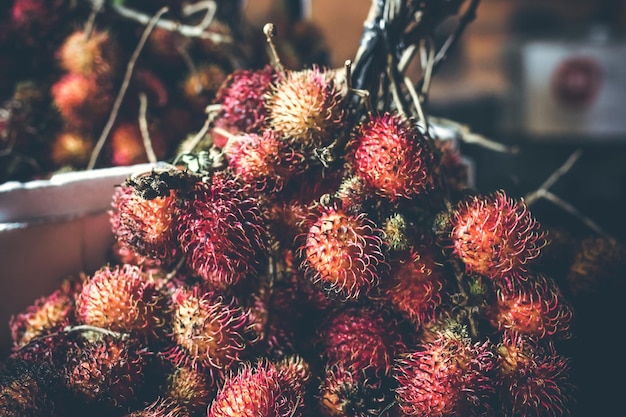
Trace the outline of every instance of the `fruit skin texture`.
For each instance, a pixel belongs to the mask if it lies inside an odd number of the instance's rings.
[[[522,334],[540,338],[551,337],[559,337],[566,338],[570,336],[569,330],[573,315],[573,310],[552,278],[541,275],[535,275],[524,280],[514,280],[506,282],[495,282],[497,300],[493,305],[487,308],[492,325],[500,331],[511,330]]]
[[[502,340],[497,348],[497,388],[503,407],[503,412],[507,415],[514,417],[555,417],[569,414],[568,408],[573,402],[573,387],[570,382],[570,365],[568,359],[556,353],[552,343],[540,344],[535,340],[507,330],[503,335]]]
[[[211,185],[204,182],[197,183],[189,199],[185,200],[179,213],[178,239],[187,257],[187,265],[205,281],[216,288],[225,288],[233,285],[250,276],[258,275],[267,261],[267,238],[263,219],[256,200],[245,195],[240,184],[226,174],[215,173]]]
[[[452,215],[451,222],[452,227],[449,244],[454,255],[463,261],[467,272],[480,274],[493,279],[508,277],[522,277],[526,270],[526,265],[539,256],[542,248],[546,243],[546,234],[529,211],[523,201],[515,202],[503,190],[487,196],[476,196],[460,203]]]
[[[237,303],[235,299],[213,292],[207,292],[197,285],[191,288],[180,287],[172,296],[173,315],[172,320],[172,337],[176,345],[167,352],[167,356],[177,365],[196,367],[203,369],[211,380],[221,380],[231,366],[241,360],[241,356],[247,345],[244,335],[247,329],[248,319],[242,308]]]
[[[269,123],[272,129],[278,132],[280,136],[290,143],[302,149],[311,149],[327,145],[334,139],[333,134],[336,130],[342,127],[344,118],[343,99],[335,84],[332,72],[322,70],[315,66],[313,68],[299,71],[287,71],[283,79],[278,80],[267,97],[266,105],[269,112]]]
[[[494,365],[493,355],[489,348],[488,342],[472,344],[471,340],[458,335],[441,333],[433,343],[422,343],[419,349],[401,356],[397,361],[394,375],[398,384],[396,391],[398,403],[403,413],[407,416],[440,417],[449,416],[472,416],[490,414],[490,398],[494,393],[494,382],[490,375]]]
[[[362,295],[367,293],[378,284],[381,275],[387,268],[383,251],[382,231],[364,214],[352,215],[335,206],[328,207],[320,205],[305,219],[305,228],[308,232],[299,251],[303,259],[301,267],[313,281],[318,283],[331,294],[347,299],[355,299]]]
[[[115,190],[112,200],[112,208],[110,215],[112,230],[117,239],[122,245],[130,248],[139,255],[146,256],[153,259],[158,259],[161,263],[166,264],[174,260],[180,252],[177,237],[177,215],[176,211],[177,201],[176,192],[172,190],[163,196],[157,196],[151,199],[147,199],[135,192],[135,188],[131,186],[120,186]]]
[[[140,267],[131,265],[125,265],[113,267],[106,266],[97,271],[84,284],[76,299],[77,320],[81,323],[110,330],[115,332],[130,333],[145,336],[150,336],[156,334],[157,329],[163,325],[162,306],[162,297],[156,289],[153,282],[144,274]]]
[[[294,387],[287,384],[295,382],[289,378],[285,378],[285,374],[274,364],[270,362],[259,362],[254,366],[247,364],[243,365],[236,374],[232,374],[228,377],[208,410],[208,417],[301,417],[304,406],[300,396],[305,394],[297,382]]]
[[[398,324],[388,312],[371,306],[347,306],[329,314],[318,330],[319,343],[321,350],[321,355],[329,366],[338,364],[349,370],[379,377],[389,375],[393,366],[394,358],[406,349]]]
[[[347,159],[355,175],[362,179],[368,187],[375,191],[379,195],[394,201],[403,198],[410,198],[424,193],[433,187],[435,156],[427,140],[417,129],[416,125],[408,119],[398,115],[387,113],[380,115],[371,115],[367,120],[357,127],[348,145]]]

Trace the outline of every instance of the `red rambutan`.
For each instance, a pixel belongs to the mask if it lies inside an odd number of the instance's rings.
[[[248,324],[248,318],[236,300],[213,292],[206,292],[197,286],[190,288],[181,287],[173,294],[172,301],[173,316],[171,324],[172,330],[172,337],[176,345],[166,354],[175,364],[203,368],[212,380],[223,378],[226,371],[234,364],[241,360],[242,353],[247,347],[245,336]]]
[[[236,134],[240,132],[251,133],[259,133],[265,124],[268,112],[265,105],[265,95],[271,90],[271,86],[278,76],[275,70],[270,65],[260,70],[237,70],[229,75],[218,90],[215,101],[223,106],[222,107],[215,121],[215,125]]]
[[[495,286],[497,297],[496,303],[488,308],[488,316],[493,326],[500,331],[507,329],[526,335],[542,338],[547,337],[568,337],[573,314],[573,310],[564,297],[556,282],[552,279],[540,274],[530,276],[524,280],[496,281]]]
[[[130,265],[112,267],[106,266],[98,270],[83,284],[81,292],[76,298],[76,306],[77,318],[80,323],[110,330],[116,332],[137,334],[147,336],[155,334],[158,328],[162,327],[164,319],[163,298],[156,289],[154,283],[139,267]]]
[[[56,53],[56,56],[62,68],[69,72],[83,75],[89,77],[94,74],[97,74],[99,78],[104,77],[111,79],[118,66],[118,47],[116,43],[109,33],[105,31],[93,30],[87,38],[85,31],[81,29],[75,31],[66,38]]]
[[[442,266],[436,262],[436,254],[432,248],[425,246],[420,246],[393,255],[390,261],[391,270],[388,278],[382,281],[377,292],[377,297],[390,304],[394,310],[399,312],[409,319],[417,328],[424,323],[434,319],[437,307],[442,303],[442,291],[446,280]]]
[[[333,72],[321,70],[317,67],[298,71],[287,71],[283,79],[278,80],[267,97],[266,105],[269,112],[269,125],[285,140],[303,149],[309,149],[328,145],[334,138],[334,132],[343,126],[344,116],[344,105],[343,98],[339,90],[335,85]]]
[[[121,122],[112,130],[110,139],[111,153],[111,162],[117,166],[125,166],[143,163],[148,163],[148,158],[144,142],[138,123],[125,122]],[[163,137],[155,128],[149,128],[149,138],[156,157],[160,160],[164,158],[167,146]]]
[[[380,377],[390,374],[395,357],[406,349],[398,323],[393,317],[384,310],[370,306],[346,306],[329,314],[318,329],[319,344],[322,356],[328,365],[339,364],[348,370],[355,372],[365,372],[369,375]]]
[[[399,198],[410,198],[423,193],[433,187],[433,176],[435,165],[435,158],[426,137],[420,133],[415,122],[400,116],[386,113],[379,116],[372,115],[356,129],[348,146],[347,158],[355,174],[377,193],[393,201]]]
[[[213,175],[211,183],[199,182],[191,192],[191,197],[183,202],[179,216],[178,239],[187,257],[187,263],[191,269],[207,282],[216,287],[223,288],[233,285],[247,277],[259,274],[267,260],[267,238],[264,222],[256,200],[245,195],[240,184],[227,174],[219,172]]]
[[[450,245],[454,256],[463,261],[467,272],[480,274],[492,278],[520,275],[526,271],[526,265],[539,256],[541,249],[546,243],[545,233],[522,201],[517,202],[507,196],[503,190],[490,195],[473,197],[467,201],[459,203],[451,218]]]
[[[574,387],[570,382],[570,369],[569,360],[558,354],[551,343],[541,345],[531,339],[512,332],[505,332],[501,341],[497,348],[497,389],[505,415],[517,417],[525,416],[534,417],[553,417],[565,415],[569,413],[568,407],[572,404]]]
[[[313,280],[319,283],[328,291],[346,298],[357,298],[362,294],[366,294],[377,285],[381,274],[386,266],[383,250],[382,231],[364,214],[352,215],[335,206],[329,207],[319,205],[314,212],[309,215],[305,222],[306,235],[304,244],[300,248],[300,252],[303,257],[302,267]]]
[[[447,333],[440,335],[434,342],[421,344],[417,350],[404,354],[397,360],[394,375],[398,385],[396,389],[397,400],[401,409],[407,416],[439,417],[450,416],[478,416],[486,415],[490,409],[490,400],[495,391],[493,381],[490,373],[494,366],[494,359],[488,342],[473,344],[470,339],[457,335]]]
[[[110,106],[112,102],[112,96],[110,93],[111,86],[107,83],[99,83],[95,77],[87,77],[81,74],[69,73],[60,78],[51,88],[51,93],[54,103],[64,120],[69,126],[78,127],[84,126],[87,127],[99,124],[110,110]]]

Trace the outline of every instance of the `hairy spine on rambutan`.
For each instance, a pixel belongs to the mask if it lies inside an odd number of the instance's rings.
[[[271,130],[264,130],[261,134],[249,133],[231,137],[224,147],[224,152],[228,161],[229,165],[245,184],[250,185],[254,191],[275,193],[281,191],[284,185],[295,175],[302,171],[305,163],[304,156],[300,154],[286,142],[278,138],[275,132]]]
[[[480,274],[495,279],[505,276],[522,276],[527,270],[527,265],[540,255],[541,249],[546,245],[546,235],[523,201],[515,201],[502,190],[487,196],[475,196],[458,204],[451,217],[451,229],[448,241],[444,245],[451,249],[453,255],[463,261],[467,272]]]
[[[318,341],[322,357],[328,365],[339,364],[355,372],[364,372],[369,375],[380,377],[389,375],[393,366],[395,357],[407,349],[399,323],[386,310],[364,305],[362,306],[347,306],[330,313],[318,328]]]
[[[144,409],[135,411],[124,415],[123,417],[184,417],[189,415],[188,410],[183,406],[179,404],[175,401],[169,398],[158,398],[153,402],[146,406]]]
[[[256,365],[245,364],[239,368],[238,372],[229,375],[208,410],[208,417],[271,417],[286,416],[301,417],[304,407],[302,399],[303,391],[295,390],[291,387],[285,386],[287,382],[273,363],[265,361],[259,361]]]
[[[134,334],[143,337],[151,337],[157,334],[158,329],[163,326],[165,318],[164,298],[156,289],[153,281],[144,273],[140,267],[128,265],[111,267],[107,266],[103,267],[97,271],[83,284],[81,292],[76,296],[76,310],[77,320],[81,323],[117,332]]]
[[[168,372],[162,392],[164,396],[185,407],[186,410],[193,414],[205,411],[212,397],[215,393],[215,386],[211,384],[210,379],[202,369],[189,366],[176,366]]]
[[[492,371],[494,367],[494,359],[489,342],[473,343],[470,339],[450,333],[440,334],[434,342],[421,344],[417,350],[401,355],[396,362],[394,375],[398,385],[396,389],[396,398],[403,413],[408,416],[441,417],[481,416],[490,413],[492,397],[495,392]]]
[[[418,129],[416,123],[401,116],[386,113],[382,115],[371,115],[367,120],[357,127],[349,143],[346,157],[355,175],[363,180],[367,186],[374,190],[378,194],[392,201],[396,201],[400,198],[411,198],[424,193],[432,188],[434,183],[433,177],[436,163],[435,156],[427,139]]]
[[[265,103],[265,95],[271,90],[271,86],[279,76],[272,66],[267,66],[260,70],[237,70],[231,73],[222,84],[218,90],[215,101],[222,106],[214,124],[235,134],[239,132],[252,133],[259,133],[265,124],[268,112]]]
[[[554,417],[568,415],[573,401],[574,386],[570,381],[570,364],[568,359],[558,354],[551,343],[541,344],[535,340],[513,332],[505,331],[497,348],[496,377],[498,394],[502,404],[504,414],[513,417]]]
[[[328,145],[334,138],[334,133],[343,127],[345,117],[344,102],[341,93],[335,84],[334,75],[331,71],[325,71],[314,65],[314,68],[297,71],[286,71],[284,77],[276,82],[266,97],[266,103],[269,113],[269,125],[274,130],[286,141],[302,149],[313,149]]]
[[[387,303],[396,311],[408,318],[417,328],[435,318],[437,308],[441,305],[444,286],[446,282],[445,272],[442,265],[437,262],[436,255],[433,249],[427,246],[417,246],[391,255],[390,263],[391,269],[388,277],[382,281],[376,293],[375,298]]]
[[[235,299],[213,292],[207,292],[197,285],[191,288],[180,287],[172,296],[172,307],[173,311],[171,326],[172,338],[175,344],[166,354],[174,364],[202,368],[213,381],[222,379],[229,368],[241,360],[242,354],[247,347],[245,335],[248,324],[248,317]]]
[[[267,234],[259,206],[256,200],[246,195],[238,182],[225,173],[214,173],[211,183],[200,182],[196,184],[188,199],[183,200],[179,215],[178,239],[187,257],[187,263],[190,269],[211,285],[222,289],[233,285],[250,276],[258,276],[267,262]]]
[[[143,373],[146,363],[146,351],[136,339],[99,334],[90,336],[92,340],[86,339],[70,348],[67,355],[67,362],[63,368],[66,384],[71,391],[80,399],[86,403],[99,403],[104,405],[116,407],[128,404],[136,399],[136,395],[145,382]]]
[[[298,251],[303,259],[301,267],[310,278],[332,294],[348,299],[354,299],[368,292],[378,284],[380,277],[387,269],[384,252],[382,238],[383,232],[364,214],[353,215],[348,213],[336,206],[327,206],[319,205],[304,221],[306,236],[300,236],[305,240]]]
[[[505,281],[498,281],[494,283],[497,296],[496,302],[488,308],[488,316],[492,325],[500,331],[507,329],[526,335],[542,338],[547,337],[557,337],[566,338],[570,336],[569,332],[573,314],[573,310],[554,280],[541,274],[534,274],[523,280],[516,279]]]
[[[112,209],[109,214],[113,233],[120,244],[131,249],[138,254],[156,260],[165,265],[174,261],[181,251],[177,240],[177,227],[178,223],[177,212],[178,196],[176,190],[163,190],[162,195],[150,196],[151,198],[144,198],[136,187],[129,185],[122,185],[115,190],[112,199]]]

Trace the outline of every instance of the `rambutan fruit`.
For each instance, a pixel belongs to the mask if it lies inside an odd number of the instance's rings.
[[[154,283],[139,267],[130,265],[113,267],[105,266],[96,271],[83,285],[80,293],[76,298],[76,312],[77,318],[80,323],[110,330],[115,332],[128,333],[146,336],[156,335],[158,329],[163,326],[164,316],[163,296],[156,289]]]
[[[9,358],[0,363],[0,411],[3,417],[55,417],[62,414],[62,402],[67,401],[69,396],[64,395],[62,388],[63,384],[59,372],[50,364],[45,362],[31,361],[13,358]]]
[[[63,42],[56,53],[57,58],[61,67],[71,73],[79,74],[89,77],[96,73],[101,80],[103,76],[110,80],[119,67],[118,58],[119,53],[117,44],[109,32],[95,29],[90,33],[88,37],[84,30],[80,29],[70,34]]]
[[[107,406],[115,407],[128,404],[136,399],[136,394],[144,384],[144,377],[143,370],[146,364],[145,349],[136,340],[100,334],[89,340],[85,339],[82,343],[75,346],[69,350],[63,373],[68,387],[75,396],[88,404],[98,403]]]
[[[301,417],[304,406],[302,398],[294,395],[298,390],[285,386],[287,381],[282,378],[281,374],[272,362],[260,361],[255,365],[244,364],[237,372],[228,376],[208,410],[208,417],[267,417],[288,416]]]
[[[85,166],[89,160],[94,146],[94,140],[88,136],[78,132],[66,131],[57,135],[52,146],[52,152],[51,157],[53,162],[58,166],[62,166],[67,165],[81,168]]]
[[[215,388],[210,382],[209,377],[199,368],[195,368],[187,366],[177,366],[168,373],[166,383],[163,390],[164,397],[170,399],[184,407],[189,413],[194,415],[202,412],[206,412],[207,407],[214,396],[215,392]]]
[[[18,349],[29,343],[33,339],[62,329],[73,322],[75,292],[79,290],[71,281],[64,281],[60,288],[57,289],[49,295],[39,298],[23,312],[11,317],[9,323],[14,346],[14,349]]]
[[[250,276],[259,275],[267,261],[267,237],[264,222],[256,200],[246,195],[241,185],[228,174],[221,172],[213,174],[211,183],[199,182],[191,192],[191,197],[183,201],[179,214],[178,240],[186,256],[189,268],[211,285],[222,289],[235,284]]]
[[[626,247],[615,240],[603,237],[588,237],[581,240],[577,245],[574,258],[566,275],[567,285],[573,296],[582,299],[591,295],[603,297],[612,293],[619,294],[625,289],[625,283],[623,277],[623,272],[626,267]]]
[[[96,77],[92,76],[88,77],[84,75],[75,73],[68,73],[60,78],[51,88],[51,94],[56,107],[67,125],[73,127],[87,127],[97,125],[102,122],[110,110],[110,105],[112,104],[111,85],[108,83],[98,81]]]
[[[505,332],[497,348],[496,373],[497,390],[502,404],[504,415],[515,417],[527,416],[538,417],[552,417],[568,415],[570,411],[569,407],[573,404],[573,395],[575,388],[570,381],[570,365],[568,359],[558,354],[551,343],[541,344],[530,338],[511,332]]]
[[[386,398],[385,392],[382,387],[381,379],[368,377],[363,373],[340,364],[336,364],[327,368],[321,380],[318,393],[318,404],[320,415],[327,417],[379,417],[389,398]]]
[[[116,166],[125,166],[143,163],[148,163],[148,158],[143,137],[138,123],[125,122],[121,122],[112,130],[110,138],[111,154],[111,162]],[[167,146],[163,137],[155,128],[149,128],[149,138],[156,157],[159,160],[163,159],[167,150]]]
[[[262,134],[249,133],[231,137],[224,147],[224,151],[230,167],[243,182],[250,185],[255,192],[277,192],[281,190],[286,182],[290,180],[292,176],[302,171],[305,164],[304,157],[277,136],[273,130],[264,130]]]
[[[150,187],[144,187],[140,184],[123,185],[115,189],[112,199],[112,209],[110,213],[110,219],[113,233],[118,241],[124,246],[130,248],[139,255],[155,259],[164,264],[171,262],[180,254],[180,250],[177,239],[177,216],[176,212],[177,200],[177,193],[174,189],[170,189],[166,178],[163,182],[158,173],[150,173],[142,181],[154,179]]]
[[[367,293],[378,284],[381,275],[387,267],[383,250],[382,231],[364,214],[352,215],[335,206],[328,206],[319,205],[307,218],[304,223],[307,231],[304,242],[299,250],[303,259],[301,267],[305,270],[309,277],[331,293],[349,299],[353,299]]]
[[[502,190],[487,196],[475,196],[458,204],[451,217],[451,230],[448,244],[452,249],[452,255],[463,261],[467,272],[480,274],[493,279],[509,276],[521,276],[530,262],[539,256],[542,248],[546,243],[546,235],[523,201],[515,201]]]
[[[218,90],[225,80],[227,76],[225,70],[218,65],[210,63],[199,66],[184,79],[182,90],[185,98],[190,105],[199,112],[204,112],[205,108],[214,100]]]
[[[407,349],[398,322],[386,310],[365,305],[362,306],[347,306],[334,311],[327,316],[318,329],[318,342],[321,354],[328,365],[339,364],[349,370],[356,372],[365,372],[369,375],[374,375],[381,377],[389,374],[393,366],[395,357]]]
[[[436,309],[441,305],[443,290],[446,279],[442,265],[437,262],[433,248],[427,246],[411,247],[405,251],[399,252],[392,256],[390,261],[391,269],[389,277],[382,281],[376,293],[376,298],[390,305],[393,309],[409,319],[416,328],[435,318]]]
[[[215,102],[222,105],[222,107],[215,121],[215,125],[236,134],[240,132],[251,133],[259,133],[265,125],[268,112],[265,105],[265,95],[271,90],[271,86],[279,76],[271,65],[259,70],[237,70],[231,73],[222,84],[217,92]]]
[[[495,389],[491,373],[494,366],[494,357],[488,342],[474,343],[468,338],[450,333],[443,333],[432,343],[423,343],[415,350],[402,355],[397,359],[393,377],[397,380],[396,398],[403,413],[407,416],[441,417],[446,416],[480,416],[488,414]]]
[[[267,95],[266,104],[269,114],[269,126],[290,143],[303,149],[312,149],[328,145],[334,138],[334,133],[343,126],[345,113],[343,97],[335,84],[333,71],[321,70],[318,66],[300,71],[286,71],[284,78],[278,80]]]
[[[188,413],[185,407],[168,398],[158,398],[158,399],[146,406],[144,409],[135,411],[124,415],[123,417],[181,417],[188,416]]]
[[[573,310],[563,295],[560,289],[554,280],[541,274],[535,274],[523,280],[496,281],[495,286],[497,297],[497,301],[488,307],[488,316],[492,325],[500,331],[507,329],[522,334],[540,338],[549,337],[568,337],[573,314]]]
[[[427,138],[419,131],[416,122],[398,115],[385,113],[381,115],[372,115],[357,127],[349,143],[346,157],[355,175],[361,179],[378,194],[393,201],[403,198],[411,198],[424,193],[433,187],[433,176],[436,162],[435,157]]]
[[[172,296],[172,306],[173,312],[171,325],[172,337],[176,345],[168,351],[167,355],[175,364],[196,367],[201,366],[212,380],[221,380],[228,369],[239,361],[247,345],[245,334],[248,324],[247,316],[236,300],[213,292],[205,292],[198,285],[191,288],[180,287]]]

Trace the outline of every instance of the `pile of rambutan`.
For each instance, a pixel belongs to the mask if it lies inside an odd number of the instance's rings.
[[[109,264],[92,273],[65,280],[62,286],[10,320],[14,348],[0,370],[0,405],[8,416],[70,416],[89,413],[111,416],[398,417],[522,416],[553,417],[571,414],[576,394],[569,360],[560,347],[571,335],[573,308],[540,256],[550,248],[551,236],[522,201],[501,191],[484,195],[468,186],[456,148],[433,134],[418,103],[408,107],[411,96],[387,66],[381,75],[366,51],[354,67],[336,70],[315,66],[297,70],[285,69],[277,57],[266,68],[235,70],[216,92],[217,114],[191,152],[129,178],[114,191],[110,222],[116,239]],[[436,19],[459,12],[460,1],[433,10],[435,2],[404,3],[394,22],[414,16]],[[584,276],[593,263],[581,253],[571,276]],[[378,91],[368,90],[366,79],[382,80]],[[271,44],[274,29],[270,25],[265,32]],[[389,19],[387,8],[377,19]]]

